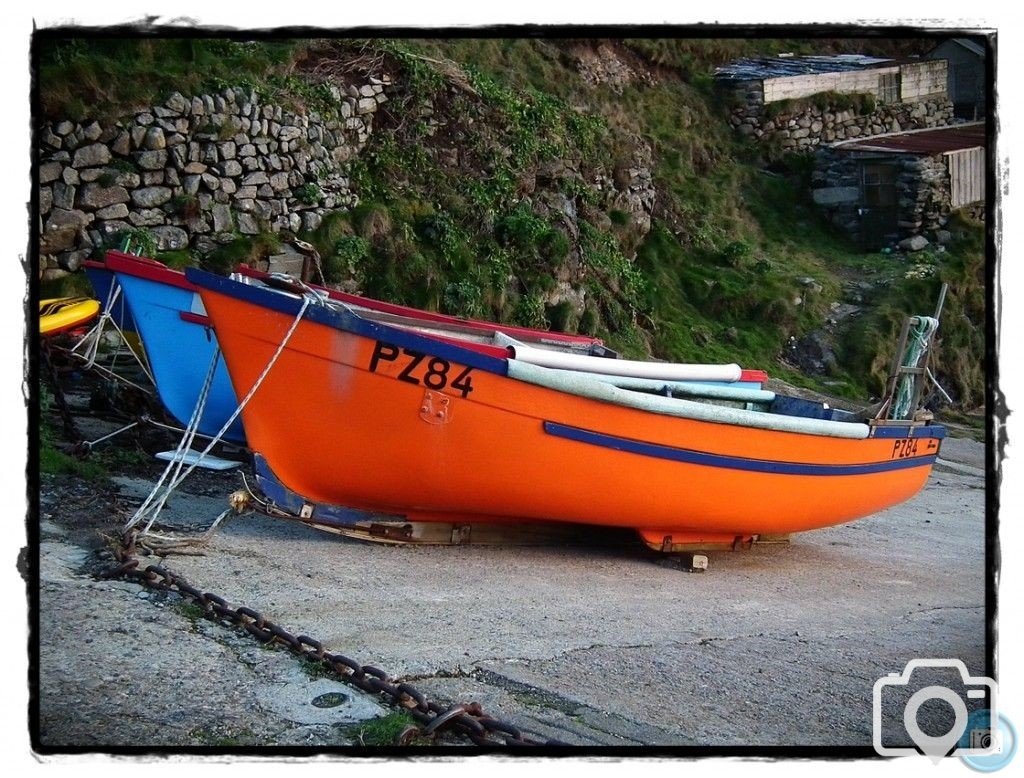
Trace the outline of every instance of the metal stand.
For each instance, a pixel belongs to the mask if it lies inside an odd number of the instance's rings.
[[[931,356],[931,343],[914,365],[904,364],[911,327],[917,327],[922,321],[921,317],[914,316],[905,319],[898,342],[886,388],[885,399],[875,416],[872,424],[883,425],[896,421],[905,423],[906,419],[893,419],[893,406],[896,402],[896,397],[902,382],[908,379],[913,383],[913,390],[910,406],[913,410],[908,418],[913,419],[920,409],[922,398],[930,372],[928,367]],[[944,283],[941,289],[933,319],[939,320],[949,285]]]
[[[69,441],[76,442],[80,440],[81,436],[76,426],[65,396],[57,371],[51,359],[50,344],[44,340],[40,346],[40,356],[50,383],[54,393],[54,399],[61,416],[66,436]]]
[[[709,563],[709,559],[706,555],[697,553],[683,552],[663,557],[658,560],[658,564],[661,566],[679,570],[690,573],[703,573],[707,571]]]

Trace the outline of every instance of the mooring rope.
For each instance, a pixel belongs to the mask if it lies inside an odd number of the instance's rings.
[[[149,367],[135,350],[129,344],[123,330],[117,323],[112,314],[115,305],[122,294],[121,286],[115,281],[111,285],[99,318],[95,325],[87,332],[71,350],[71,353],[84,361],[86,369],[100,369],[114,377],[121,380],[135,388],[143,389],[130,381],[118,375],[113,371],[102,368],[96,364],[104,328],[109,324],[117,333],[120,340],[127,348],[151,383],[155,385],[155,381]],[[84,345],[87,346],[84,354],[78,354],[78,349]],[[125,300],[121,300],[123,306]]]
[[[208,370],[192,413],[186,425],[181,438],[172,456],[150,494],[125,526],[126,531],[138,523],[153,504],[161,487],[173,470],[175,474],[171,479],[172,484],[180,472],[186,451],[190,449],[206,404],[221,352],[218,346],[214,351]],[[170,494],[170,488],[153,510],[153,514],[143,533],[148,532]]]
[[[198,421],[206,402],[219,354],[219,348],[215,353],[195,409],[183,437],[162,476],[142,505],[125,525],[125,530],[129,530],[142,521],[148,511],[149,515],[144,529],[139,533],[140,537],[150,535],[162,541],[177,540],[168,536],[154,536],[151,529],[170,496],[180,483],[187,478],[221,439],[257,391],[283,352],[310,304],[322,302],[318,296],[303,295],[300,309],[273,355],[246,395],[225,423],[186,471],[181,471],[189,446],[195,435],[194,427],[198,427]],[[213,530],[234,508],[228,508],[219,515],[201,537],[207,538]],[[161,487],[173,469],[175,474],[160,493]],[[196,542],[194,539],[180,539],[184,542]]]

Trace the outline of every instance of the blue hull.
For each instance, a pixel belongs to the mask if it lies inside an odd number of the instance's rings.
[[[109,270],[86,266],[85,271],[87,277],[95,292],[95,297],[103,306],[104,312],[109,313],[112,319],[123,332],[138,332],[130,312],[123,292],[117,299],[109,311],[107,307],[111,292],[115,282],[115,274]]]
[[[169,413],[183,426],[187,425],[197,404],[211,362],[217,350],[217,342],[211,327],[182,318],[182,314],[204,314],[197,292],[118,272],[113,274],[120,285],[150,363],[159,398]],[[239,405],[222,357],[217,364],[205,409],[198,427],[200,433],[209,437],[215,436]],[[242,445],[246,442],[243,428],[239,416],[224,434],[224,439]]]

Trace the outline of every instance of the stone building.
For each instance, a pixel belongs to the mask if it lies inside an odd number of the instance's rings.
[[[953,107],[947,95],[946,60],[893,60],[854,55],[822,56],[781,56],[739,60],[715,71],[716,83],[730,107],[730,123],[738,132],[762,143],[769,158],[843,140],[946,125],[953,119]]]
[[[954,115],[959,118],[974,120],[983,118],[985,114],[987,73],[986,68],[986,49],[981,39],[957,38],[942,42],[926,55],[928,59],[947,61],[947,91],[954,108]]]
[[[943,229],[951,212],[963,208],[983,213],[986,176],[986,123],[978,122],[931,130],[898,133],[841,142],[817,150],[812,181],[814,201],[826,212],[833,223],[846,232],[866,250],[876,250],[902,241],[901,247],[916,250],[923,248],[931,241],[946,242],[950,234]]]

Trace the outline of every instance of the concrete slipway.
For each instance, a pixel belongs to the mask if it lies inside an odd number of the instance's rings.
[[[709,572],[692,575],[664,565],[626,535],[530,547],[391,547],[346,539],[251,513],[224,523],[201,555],[167,557],[166,564],[198,587],[257,609],[292,631],[318,637],[328,648],[401,677],[440,701],[474,701],[533,735],[581,745],[861,745],[871,744],[871,694],[874,681],[916,657],[958,657],[977,675],[985,670],[985,483],[983,445],[966,439],[950,439],[928,485],[914,500],[863,521],[798,536],[789,544],[712,555]],[[239,631],[195,617],[175,599],[126,582],[95,580],[100,531],[113,533],[150,487],[147,478],[117,478],[117,492],[99,491],[90,483],[45,477],[41,485],[39,611],[39,738],[47,751],[80,746],[102,751],[120,746],[333,746],[359,742],[361,722],[390,712],[365,694],[335,681],[312,676],[285,650],[267,650]],[[185,482],[171,504],[171,520],[208,522],[242,480],[231,472]]]

